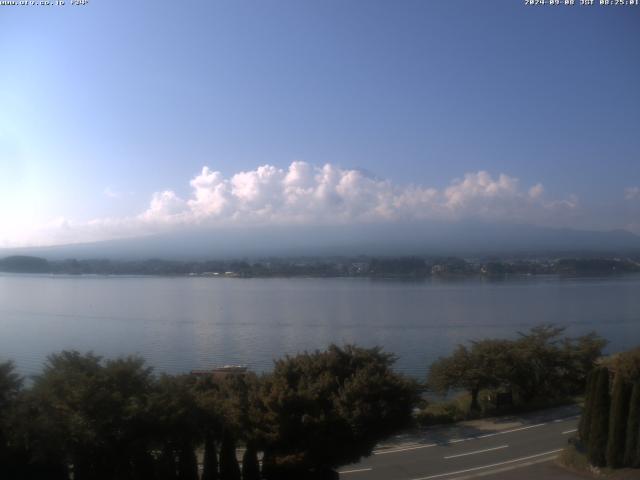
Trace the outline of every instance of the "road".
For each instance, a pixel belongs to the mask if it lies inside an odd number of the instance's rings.
[[[449,480],[473,477],[528,466],[553,459],[567,444],[567,440],[576,430],[578,418],[575,414],[569,417],[544,419],[538,423],[526,423],[506,429],[471,432],[471,435],[440,439],[426,438],[410,443],[405,443],[374,451],[374,454],[358,463],[340,469],[340,478],[346,480],[427,480],[436,479]]]

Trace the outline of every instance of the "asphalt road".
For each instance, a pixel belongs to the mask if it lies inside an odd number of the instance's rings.
[[[340,478],[344,480],[426,480],[437,479],[448,480],[466,478],[528,466],[553,459],[567,444],[568,438],[575,433],[578,420],[575,416],[519,426],[510,429],[429,443],[415,442],[375,451],[373,455],[356,464],[344,467],[340,471]]]

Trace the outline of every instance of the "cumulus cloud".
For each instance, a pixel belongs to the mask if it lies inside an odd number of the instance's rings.
[[[441,189],[417,185],[398,185],[359,170],[342,168],[332,164],[316,166],[298,160],[285,168],[266,165],[228,177],[205,166],[190,182],[191,195],[183,199],[170,189],[154,193],[147,209],[139,214],[122,218],[104,218],[75,224],[66,220],[55,236],[59,243],[85,241],[141,235],[166,231],[184,226],[285,225],[333,225],[395,221],[454,220],[468,219],[494,221],[508,221],[549,225],[577,207],[577,199],[546,200],[542,184],[522,187],[518,179],[505,174],[494,176],[485,171],[468,173]]]

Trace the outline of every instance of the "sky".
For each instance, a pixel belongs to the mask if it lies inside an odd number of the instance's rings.
[[[250,224],[316,225],[428,220],[505,222],[596,230],[621,229],[640,233],[640,6],[526,6],[522,1],[236,0],[149,1],[91,0],[85,5],[73,5],[67,0],[65,6],[0,6],[0,208],[0,246],[42,245],[100,240],[176,230],[186,225],[227,228]]]

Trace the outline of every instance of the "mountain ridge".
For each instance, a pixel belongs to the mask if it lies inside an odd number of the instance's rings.
[[[640,237],[625,230],[597,231],[510,224],[466,223],[395,223],[389,224],[311,227],[254,227],[218,229],[195,229],[140,237],[54,246],[11,248],[0,248],[0,257],[15,255],[31,255],[53,259],[76,258],[80,259],[103,258],[128,260],[150,258],[180,259],[283,257],[354,255],[508,255],[512,256],[567,254],[591,255],[640,253]]]

